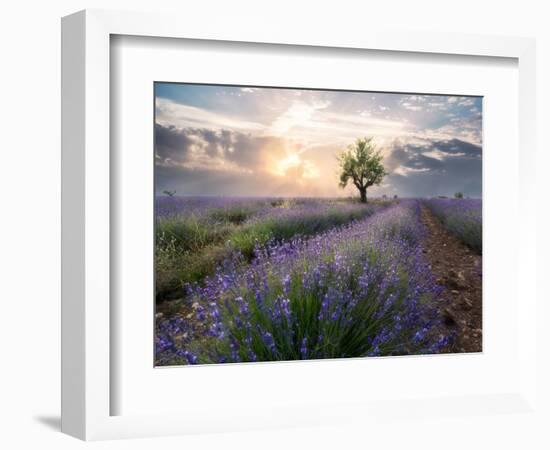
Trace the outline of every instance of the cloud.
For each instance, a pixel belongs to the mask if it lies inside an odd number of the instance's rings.
[[[303,169],[299,166],[292,168],[282,176],[277,176],[267,173],[262,174],[246,172],[238,173],[227,171],[214,171],[207,167],[199,168],[190,168],[183,166],[158,166],[154,169],[156,173],[155,182],[155,189],[157,193],[167,190],[176,190],[178,195],[206,195],[231,196],[333,196],[334,192],[329,188],[333,186],[311,185],[306,180],[300,181]]]
[[[418,197],[423,196],[451,195],[459,190],[468,196],[481,197],[481,174],[482,168],[481,147],[458,139],[444,140],[416,139],[412,143],[397,139],[385,149],[386,156],[384,160],[387,169],[390,173],[385,180],[385,186],[375,189],[374,192],[380,195],[398,193],[402,196]]]
[[[293,179],[298,182],[319,177],[320,173],[316,163],[303,155],[305,149],[300,145],[276,136],[257,136],[242,132],[223,129],[217,130],[198,128],[179,129],[173,126],[165,126],[159,124],[155,125],[155,158],[157,167],[170,168],[169,174],[180,169],[182,173],[193,168],[217,177],[220,172],[232,173],[239,177],[245,174],[254,174],[261,177],[272,177]]]
[[[394,170],[393,174],[403,176],[409,176],[410,174],[426,172],[430,170],[431,169],[425,168],[415,168],[403,166],[399,166]]]
[[[324,102],[320,101],[311,103],[299,101],[294,101],[286,111],[274,120],[269,128],[268,133],[276,135],[287,133],[294,128],[307,127],[315,112],[327,108],[330,104],[330,102]]]
[[[226,114],[220,114],[200,108],[179,103],[163,98],[157,98],[155,103],[156,107],[156,123],[161,125],[174,126],[178,128],[194,127],[198,128],[229,129],[245,131],[254,131],[263,130],[266,126],[256,122],[238,119]]]
[[[443,141],[447,140],[456,139],[466,142],[479,147],[481,146],[482,140],[481,119],[478,120],[474,119],[455,118],[451,119],[451,123],[445,124],[437,128],[427,129],[418,133],[418,136],[431,139]]]
[[[237,163],[230,158],[234,151],[241,134],[226,130],[198,129],[193,128],[179,129],[173,126],[165,126],[158,124],[155,127],[155,158],[157,166],[174,167],[184,167],[190,169],[204,169],[212,171],[221,171],[242,172],[250,169]]]
[[[425,102],[429,97],[430,96],[421,95],[410,95],[407,97],[410,101]]]
[[[409,102],[403,102],[405,103],[401,103],[401,104],[405,109],[413,111],[419,111],[423,110],[423,106],[417,105],[415,105]]]
[[[176,189],[178,193],[193,195],[338,195],[343,192],[337,189],[335,156],[338,149],[331,145],[306,147],[275,136],[256,136],[238,131],[189,128],[181,129],[157,125],[155,129],[156,181],[157,192],[167,189]],[[370,188],[374,195],[398,193],[402,196],[452,195],[457,190],[471,196],[481,196],[481,147],[459,139],[442,140],[417,137],[396,138],[383,147],[384,164],[389,173],[381,187]]]
[[[446,109],[448,106],[448,104],[446,102],[442,101],[438,101],[434,102],[429,102],[428,105],[432,108],[442,109]]]
[[[481,159],[482,150],[480,146],[455,138],[454,139],[442,141],[436,141],[432,142],[433,148],[437,149],[442,153],[447,156],[458,156],[456,155],[465,156]]]
[[[474,105],[475,103],[475,102],[473,98],[463,97],[458,101],[458,105],[461,106],[466,107],[470,107]]]
[[[413,170],[433,170],[441,168],[443,164],[442,160],[423,154],[432,148],[432,143],[428,142],[422,146],[414,144],[402,144],[400,140],[390,144],[389,151],[386,151],[387,155],[384,160],[385,168],[391,173],[397,171],[402,174],[409,173]]]
[[[164,126],[156,124],[155,127],[155,157],[158,164],[175,164],[182,163],[186,160],[189,150],[193,144],[193,140],[187,133],[177,129],[173,126]]]
[[[424,105],[430,97],[422,95],[402,95],[399,100],[399,105],[406,110],[416,112],[423,111],[425,107]]]

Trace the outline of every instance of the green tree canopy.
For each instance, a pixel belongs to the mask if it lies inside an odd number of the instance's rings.
[[[338,157],[340,169],[339,184],[340,188],[345,188],[350,180],[358,190],[363,203],[367,203],[367,188],[374,185],[379,185],[387,173],[382,163],[383,156],[376,148],[373,142],[373,138],[366,137],[357,139],[355,143],[348,146],[347,150],[343,151]]]

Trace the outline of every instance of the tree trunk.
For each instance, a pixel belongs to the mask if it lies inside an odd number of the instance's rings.
[[[367,189],[365,188],[361,189],[359,189],[361,198],[361,202],[363,203],[367,203]]]

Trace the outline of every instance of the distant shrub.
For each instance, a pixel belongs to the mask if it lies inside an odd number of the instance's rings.
[[[462,199],[464,197],[462,192],[456,192],[454,195],[454,197],[458,199]]]
[[[228,222],[234,224],[240,224],[244,222],[256,212],[253,209],[244,207],[236,207],[224,209],[220,208],[216,209],[212,209],[208,214],[212,219],[218,222]]]

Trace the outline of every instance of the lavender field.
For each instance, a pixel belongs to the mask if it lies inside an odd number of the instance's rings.
[[[158,196],[156,202],[156,365],[176,365],[444,353],[465,350],[457,337],[461,329],[449,325],[449,300],[445,285],[447,281],[431,263],[441,245],[433,240],[436,229],[438,238],[455,239],[449,245],[468,246],[481,255],[481,201],[468,199],[409,199],[397,200],[375,199],[366,204],[351,199],[206,197]]]

